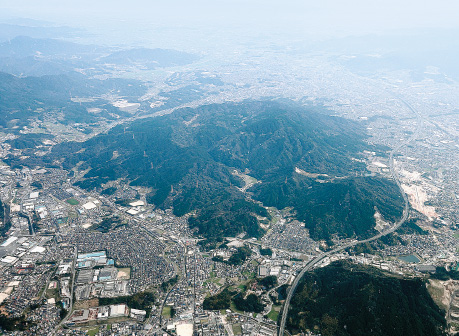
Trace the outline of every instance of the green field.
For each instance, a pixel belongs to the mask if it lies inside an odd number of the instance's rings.
[[[279,311],[278,311],[273,308],[268,314],[269,315],[267,315],[269,319],[274,320],[272,321],[277,322],[279,315]]]
[[[87,335],[91,336],[95,336],[99,331],[99,327],[93,329],[91,329],[87,331]]]
[[[240,324],[235,324],[233,325],[232,326],[233,332],[235,335],[242,334],[242,329]]]
[[[243,275],[249,279],[257,278],[256,277],[256,273],[250,272],[246,270],[245,269],[242,273]]]
[[[459,233],[457,233],[453,235],[455,238],[459,239]]]
[[[69,198],[71,199],[67,199],[66,202],[71,205],[75,206],[79,204],[79,201],[73,198]]]
[[[240,290],[245,291],[246,289],[246,285],[242,284],[241,284],[236,288],[242,289]]]
[[[171,307],[169,306],[164,306],[162,313],[162,316],[168,318],[172,317],[171,316]]]
[[[45,295],[47,299],[54,298],[57,303],[60,299],[59,290],[56,288],[52,288],[54,289],[46,289]]]

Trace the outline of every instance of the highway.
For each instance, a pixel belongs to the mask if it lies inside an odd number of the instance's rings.
[[[74,255],[72,267],[72,276],[70,284],[70,300],[69,309],[67,314],[60,322],[55,328],[51,334],[53,336],[57,334],[61,327],[68,319],[71,315],[73,311],[73,298],[75,283],[76,271],[77,263],[78,249],[76,245],[74,247]]]
[[[397,230],[407,219],[409,214],[409,203],[408,198],[402,188],[398,174],[395,169],[394,164],[394,154],[398,152],[400,149],[417,139],[423,127],[423,120],[418,111],[405,101],[399,97],[397,97],[402,103],[416,115],[417,119],[417,127],[415,131],[407,140],[398,144],[390,153],[390,172],[402,194],[404,199],[404,208],[402,216],[398,222],[391,228],[365,240],[355,241],[338,247],[332,250],[325,252],[310,260],[296,277],[289,291],[282,310],[281,322],[278,331],[278,336],[284,336],[285,327],[288,314],[288,311],[291,299],[297,287],[299,282],[306,272],[312,269],[312,267],[320,262],[325,258],[330,256],[350,247],[360,244],[376,240]]]

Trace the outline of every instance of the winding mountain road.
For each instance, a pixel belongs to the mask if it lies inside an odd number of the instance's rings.
[[[289,291],[282,310],[282,316],[280,325],[278,331],[278,336],[284,336],[285,327],[288,314],[288,311],[292,297],[297,287],[299,282],[306,272],[312,269],[312,267],[320,262],[325,258],[330,256],[350,247],[360,244],[376,240],[397,230],[407,219],[409,214],[409,203],[408,198],[402,188],[398,173],[396,171],[394,165],[394,154],[402,148],[417,139],[423,127],[423,120],[419,112],[404,100],[399,97],[397,97],[402,103],[416,115],[417,119],[417,127],[415,131],[407,140],[399,143],[390,153],[390,172],[401,192],[404,199],[404,208],[402,216],[398,222],[391,228],[365,240],[355,241],[338,247],[327,252],[322,253],[309,261],[296,277]]]

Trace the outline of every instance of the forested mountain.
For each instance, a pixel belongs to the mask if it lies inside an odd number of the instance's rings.
[[[58,39],[42,39],[25,36],[19,36],[0,44],[0,71],[19,76],[33,76],[58,75],[73,72],[77,69],[90,68],[95,66],[97,58],[109,52],[109,49],[94,45],[84,45],[65,41]]]
[[[71,72],[80,72],[105,75],[118,67],[122,68],[135,66],[141,69],[149,69],[190,64],[199,57],[182,51],[161,49],[138,48],[123,50],[117,48],[94,45],[88,45],[70,42],[59,39],[34,38],[26,36],[18,36],[10,40],[0,43],[0,71],[20,76],[36,76],[65,74]]]
[[[316,239],[328,239],[332,234],[337,232],[347,236],[357,235],[361,237],[367,237],[377,232],[373,229],[375,222],[373,217],[376,208],[383,214],[385,218],[394,221],[400,216],[403,202],[398,188],[396,184],[386,179],[375,177],[351,177],[330,183],[325,183],[321,181],[316,181],[308,178],[292,176],[283,181],[279,180],[268,183],[257,185],[253,188],[256,198],[262,201],[265,205],[280,208],[291,206],[296,210],[296,215],[299,220],[304,221],[312,237]]]
[[[159,67],[165,67],[189,64],[196,60],[198,56],[174,50],[160,49],[137,48],[133,49],[125,50],[115,52],[100,59],[103,62],[112,63],[122,65],[129,65],[140,64],[150,69],[153,69]]]
[[[111,105],[106,99],[102,99],[102,94],[115,94],[125,97],[137,97],[145,92],[146,88],[142,82],[134,80],[116,79],[116,78],[104,80],[92,79],[77,73],[20,78],[9,74],[0,72],[0,128],[10,128],[14,126],[23,126],[28,124],[31,118],[38,118],[42,120],[52,115],[63,123],[88,123],[95,122],[101,118],[116,119],[116,115],[123,116],[128,114]],[[89,99],[84,103],[73,101],[72,97],[83,97]],[[97,108],[101,111],[96,114],[88,112],[88,108]]]
[[[76,57],[75,56],[81,57],[85,55],[92,58],[101,53],[107,52],[107,48],[100,47],[95,45],[86,45],[69,42],[57,39],[41,39],[24,36],[19,36],[6,42],[0,43],[0,57],[13,57],[20,58],[30,56],[35,56],[39,58],[49,57],[53,59]]]
[[[254,177],[261,182],[250,189],[255,199],[268,206],[293,207],[298,218],[305,221],[314,238],[327,238],[334,232],[347,236],[356,234],[364,236],[372,232],[375,221],[373,216],[376,207],[386,219],[394,219],[401,214],[403,201],[399,191],[394,182],[374,177],[359,177],[366,171],[365,164],[357,160],[364,149],[381,150],[365,144],[365,132],[357,123],[330,115],[322,107],[306,107],[290,102],[259,101],[252,102],[216,104],[179,110],[166,116],[136,121],[128,126],[122,125],[83,143],[67,143],[56,146],[51,154],[44,158],[49,164],[59,162],[68,170],[83,162],[79,169],[91,168],[78,185],[87,189],[100,188],[105,182],[125,177],[134,185],[153,187],[148,200],[160,208],[173,207],[175,215],[181,216],[196,209],[197,214],[190,218],[190,224],[207,237],[237,234],[244,231],[253,237],[262,234],[257,217],[269,216],[264,208],[249,199],[239,188],[244,182],[233,173],[235,169]]]
[[[287,322],[287,326],[292,333],[315,329],[325,336],[426,336],[445,335],[444,330],[446,323],[443,312],[435,304],[427,291],[425,284],[422,279],[401,279],[384,273],[376,268],[353,263],[348,261],[337,261],[327,266],[317,269],[311,273],[306,273],[299,285],[292,299]]]
[[[40,22],[23,21],[21,22],[12,20],[8,23],[0,23],[0,42],[9,41],[17,37],[23,36],[27,36],[35,38],[66,38],[73,37],[77,34],[82,34],[81,30],[74,28],[62,26],[60,27],[44,25],[40,24]]]

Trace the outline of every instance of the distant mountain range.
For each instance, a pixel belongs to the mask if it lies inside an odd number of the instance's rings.
[[[189,64],[197,60],[199,56],[176,50],[158,49],[138,48],[123,50],[116,48],[79,44],[58,39],[40,38],[34,38],[26,36],[18,36],[10,40],[0,43],[0,71],[20,76],[37,76],[62,74],[78,70],[81,71],[106,73],[108,64],[120,67],[138,67],[142,69],[151,69]]]
[[[369,35],[348,37],[319,42],[313,46],[308,46],[308,53],[311,48],[319,52],[326,52],[336,56],[336,60],[356,73],[367,76],[375,76],[378,72],[407,70],[411,73],[413,81],[420,81],[427,79],[449,83],[459,78],[459,65],[457,61],[459,53],[459,40],[455,37],[459,34],[459,29],[432,29],[424,30],[420,29],[415,31],[394,33],[393,35]]]
[[[31,21],[26,19],[27,20],[14,20],[7,22],[0,23],[0,42],[11,40],[19,36],[29,36],[35,38],[70,38],[76,35],[80,36],[85,34],[81,30],[74,28],[62,26],[58,27],[44,24],[35,20]]]
[[[95,123],[103,119],[112,120],[130,115],[126,110],[112,105],[113,101],[119,99],[131,99],[131,103],[138,104],[150,109],[148,102],[139,102],[138,98],[146,94],[147,84],[141,81],[118,78],[107,74],[119,69],[137,67],[141,69],[185,65],[195,61],[198,57],[189,53],[173,50],[143,48],[124,50],[114,48],[80,44],[57,39],[35,38],[24,36],[18,36],[10,40],[0,43],[0,128],[13,131],[30,124],[32,120],[43,120],[50,117],[63,123]],[[191,89],[183,88],[178,92],[167,92],[172,98],[167,104],[174,106],[198,94]]]
[[[107,56],[101,58],[102,62],[112,63],[120,65],[141,65],[150,69],[153,69],[159,67],[166,67],[184,65],[191,63],[197,60],[198,56],[174,50],[160,49],[135,48],[133,49],[125,50],[114,52]]]
[[[139,81],[113,78],[105,80],[91,79],[81,74],[73,73],[35,77],[30,76],[23,78],[0,72],[0,128],[15,132],[15,126],[27,126],[33,120],[37,119],[42,121],[54,115],[55,120],[59,119],[61,123],[94,123],[102,118],[113,120],[120,116],[130,115],[113,106],[105,99],[100,98],[105,94],[114,94],[125,97],[140,96],[146,91],[143,83]],[[72,97],[82,97],[90,99],[83,103],[72,100]],[[97,114],[88,112],[88,108],[96,108],[100,110]]]
[[[43,57],[50,57],[54,59],[75,57],[80,56],[85,54],[90,55],[95,55],[107,52],[108,48],[101,47],[96,45],[84,45],[57,39],[46,39],[34,38],[26,36],[19,36],[6,42],[0,43],[0,57],[26,57],[30,56]]]
[[[72,142],[55,146],[51,154],[43,158],[46,164],[60,164],[67,169],[73,169],[78,162],[81,170],[90,169],[78,185],[87,189],[103,189],[104,183],[124,177],[134,185],[151,187],[153,191],[148,196],[148,201],[161,208],[173,207],[175,214],[179,216],[194,211],[189,224],[205,237],[212,238],[247,232],[251,236],[260,236],[263,232],[258,222],[270,220],[267,211],[260,204],[279,208],[292,207],[297,218],[304,221],[314,239],[327,239],[335,233],[348,237],[356,235],[364,237],[374,233],[376,208],[388,220],[395,220],[402,213],[403,199],[395,182],[378,177],[365,176],[366,170],[361,153],[367,149],[385,155],[386,148],[379,148],[366,144],[364,130],[358,123],[329,115],[329,111],[317,106],[304,107],[292,102],[252,101],[240,103],[228,103],[181,109],[162,117],[140,120],[128,125],[122,125],[82,143]],[[245,184],[239,177],[242,172],[260,181],[245,193],[240,188]]]

